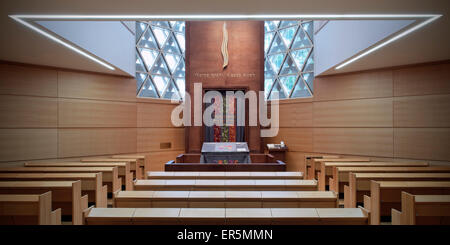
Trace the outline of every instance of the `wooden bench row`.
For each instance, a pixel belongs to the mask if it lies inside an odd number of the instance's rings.
[[[84,213],[84,220],[86,225],[367,225],[369,219],[368,212],[363,208],[351,208],[347,209],[331,208],[106,208],[89,208]]]
[[[450,195],[413,195],[406,192],[402,192],[401,197],[401,212],[395,209],[392,209],[392,224],[395,225],[450,225]]]
[[[216,179],[212,180],[169,180],[160,179],[156,180],[136,180],[134,184],[134,190],[162,190],[185,191],[223,191],[227,190],[246,191],[270,190],[275,191],[317,191],[317,181],[313,180],[271,180],[273,179],[265,180],[244,180],[224,179],[220,180]]]
[[[82,211],[88,208],[88,196],[86,195],[82,196],[81,189],[81,181],[25,181],[24,182],[18,181],[0,181],[0,194],[42,194],[51,191],[51,206],[54,208],[60,208],[62,215],[72,215],[72,224],[77,225],[82,224]]]
[[[347,162],[345,163],[353,162],[357,163],[358,162],[371,162],[370,158],[360,157],[353,157],[349,158],[329,158],[315,159],[312,161],[310,173],[309,178],[313,179],[317,179],[320,171],[321,169],[321,163],[326,162],[331,163],[336,162]]]
[[[370,211],[370,224],[379,225],[381,216],[389,217],[392,213],[391,209],[399,210],[401,207],[401,192],[407,192],[416,195],[450,195],[450,182],[426,181],[377,181],[371,180],[370,185],[370,196],[364,195],[363,198],[364,208]]]
[[[401,169],[414,168],[419,169],[429,167],[428,163],[424,162],[319,162],[319,168],[317,172],[317,178],[320,191],[321,190],[325,190],[325,186],[329,184],[330,179],[334,179],[333,172],[335,168],[346,169],[344,168],[353,169],[368,169],[372,168],[382,171],[388,169],[394,168]]]
[[[289,208],[338,208],[338,200],[335,192],[303,191],[211,191],[121,191],[114,194],[114,207],[119,208],[144,208],[157,207],[161,208],[165,207],[182,208]]]
[[[107,186],[103,185],[102,176],[102,172],[98,173],[0,173],[0,181],[41,181],[81,181],[81,189],[82,195],[88,195],[88,202],[95,203],[96,207],[107,207]]]
[[[370,180],[379,181],[450,181],[450,173],[349,173],[349,186],[344,186],[344,207],[356,207],[357,202],[363,202],[363,196],[369,194],[370,190]]]
[[[61,173],[59,174],[66,173],[102,173],[102,180],[104,185],[107,185],[108,192],[112,193],[122,189],[122,181],[118,174],[118,167],[0,167],[0,173]],[[133,184],[127,184],[132,185]]]
[[[305,167],[301,170],[305,172],[305,179],[315,179],[314,175],[312,171],[312,166],[314,162],[315,159],[331,159],[340,158],[339,156],[335,155],[331,155],[313,154],[306,154],[304,158],[305,163]]]
[[[118,156],[113,156],[109,158],[107,157],[99,157],[85,158],[81,159],[81,162],[86,163],[128,163],[129,165],[130,170],[133,174],[133,178],[136,179],[143,179],[144,177],[144,159],[143,161],[144,156],[134,156],[137,157],[143,157],[141,158],[121,158]],[[127,157],[132,157],[130,156],[124,156]]]
[[[333,174],[329,181],[330,190],[337,192],[344,192],[344,186],[349,183],[349,173],[381,173],[385,174],[390,173],[403,173],[407,174],[418,173],[450,173],[450,166],[440,166],[418,167],[339,167],[333,166]],[[318,182],[322,182],[323,187],[323,181],[319,180]]]
[[[159,171],[161,172],[154,171],[150,172],[147,172],[146,179],[303,179],[303,172],[224,172],[220,171],[212,172],[181,172],[175,171],[167,172]]]
[[[52,192],[45,192],[45,193],[33,195],[15,194],[0,194],[0,225],[61,225],[61,209],[52,210]]]

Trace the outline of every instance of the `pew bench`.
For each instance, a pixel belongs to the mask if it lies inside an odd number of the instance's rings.
[[[61,209],[52,210],[52,192],[45,192],[45,193],[33,195],[15,194],[0,194],[0,225],[61,225]]]
[[[142,175],[141,177],[143,178],[144,177],[145,169],[145,162],[148,157],[149,157],[148,155],[138,154],[122,154],[120,155],[115,155],[111,156],[111,158],[118,159],[136,159],[137,163],[137,167],[138,165],[140,168],[140,172]]]
[[[356,173],[450,173],[450,166],[440,166],[418,167],[339,167],[333,166],[333,176],[330,180],[330,190],[335,192],[340,193],[344,191],[344,185],[348,185],[349,179],[349,172]]]
[[[194,225],[273,225],[367,225],[369,220],[368,212],[363,208],[339,209],[341,208],[255,208],[251,209],[243,208],[107,208],[89,208],[84,213],[84,220],[86,225]]]
[[[272,191],[317,191],[317,181],[313,180],[252,180],[245,179],[239,180],[213,179],[215,180],[173,180],[157,179],[155,180],[136,180],[134,183],[134,190],[157,190],[189,191],[225,191],[229,190],[242,191],[259,191],[263,190]]]
[[[52,195],[52,208],[61,208],[62,215],[72,215],[72,224],[78,225],[82,224],[82,211],[88,208],[88,195],[82,196],[81,193],[81,181],[6,181],[0,181],[0,194],[40,194],[51,191]]]
[[[299,170],[305,173],[305,178],[308,179],[314,179],[314,177],[312,173],[312,168],[311,168],[314,159],[329,159],[340,158],[339,156],[335,155],[326,155],[310,154],[306,154],[304,159],[305,163],[304,169]]]
[[[102,172],[98,173],[0,173],[0,181],[74,181],[81,180],[81,187],[82,195],[88,195],[88,201],[95,203],[96,207],[107,207],[107,186],[102,184]]]
[[[349,185],[344,186],[344,207],[347,208],[356,207],[357,202],[363,202],[363,195],[369,195],[370,189],[370,180],[379,181],[450,181],[450,173],[349,173]]]
[[[379,225],[381,216],[386,216],[390,217],[392,208],[396,209],[400,209],[401,201],[401,192],[404,191],[416,195],[450,195],[450,182],[428,181],[375,181],[371,180],[370,192],[370,196],[364,196],[364,208],[370,211],[370,222],[375,225]]]
[[[118,167],[118,175],[122,180],[122,185],[125,185],[125,190],[132,190],[133,184],[132,185],[133,178],[133,174],[130,169],[130,164],[127,162],[112,162],[108,163],[102,162],[35,162],[31,163],[25,163],[25,167]]]
[[[317,176],[318,180],[319,190],[325,190],[327,184],[329,184],[330,180],[333,181],[332,177],[333,175],[333,171],[334,167],[427,167],[430,165],[426,162],[320,162],[320,169]]]
[[[358,157],[354,157],[350,158],[345,158],[319,159],[315,159],[314,158],[313,163],[311,166],[312,177],[313,179],[317,179],[319,176],[321,168],[321,164],[324,162],[369,162],[371,161],[370,158]]]
[[[220,171],[210,172],[195,172],[161,171],[151,171],[146,174],[147,179],[303,179],[303,172],[224,172]]]
[[[102,173],[103,184],[108,186],[108,193],[113,193],[113,192],[121,190],[121,186],[122,180],[118,176],[118,167],[0,167],[0,173]]]
[[[148,208],[157,207],[162,208],[166,207],[179,208],[289,208],[338,208],[337,196],[334,192],[300,191],[239,191],[121,191],[114,194],[114,207],[119,208]]]
[[[139,166],[139,163],[137,159],[129,158],[119,158],[121,159],[113,158],[106,158],[108,157],[102,158],[97,158],[99,157],[95,158],[85,158],[81,159],[81,162],[88,163],[102,162],[103,163],[121,163],[125,162],[130,164],[130,170],[133,174],[133,178],[136,179],[143,179],[143,168]]]
[[[401,192],[401,212],[395,209],[392,209],[392,224],[395,225],[450,225],[450,195],[413,195],[406,192]]]

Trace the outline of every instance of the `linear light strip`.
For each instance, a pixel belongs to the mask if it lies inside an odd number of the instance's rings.
[[[22,24],[31,29],[48,38],[70,49],[75,52],[84,56],[98,63],[111,70],[115,70],[116,69],[112,66],[100,60],[84,51],[77,47],[67,42],[62,40],[47,32],[29,23],[28,22],[14,16],[10,17]]]
[[[439,16],[435,16],[430,18],[425,21],[421,22],[421,23],[410,28],[379,44],[371,48],[341,64],[335,68],[337,70],[365,56],[401,38],[415,31],[428,24],[432,22],[438,18],[442,16],[440,14]]]
[[[437,15],[431,14],[359,14],[354,15],[350,14],[328,15],[324,14],[302,15],[291,15],[287,14],[277,15],[224,15],[218,14],[220,15],[11,15],[18,18],[25,19],[68,19],[75,20],[73,19],[85,20],[92,19],[115,20],[142,20],[140,19],[149,20],[172,20],[176,19],[185,20],[189,20],[193,19],[200,20],[206,20],[213,19],[211,20],[224,19],[255,19],[259,20],[278,19],[399,19],[422,18],[430,18]]]
[[[10,17],[43,35],[104,66],[114,71],[113,67],[70,44],[28,23],[24,19],[32,21],[37,20],[124,20],[231,20],[236,19],[259,20],[284,19],[305,19],[320,20],[324,19],[329,20],[366,19],[424,19],[426,20],[377,45],[352,58],[337,66],[335,69],[339,69],[387,45],[432,22],[443,15],[435,14],[364,14],[348,15],[345,14],[341,15],[10,15]]]

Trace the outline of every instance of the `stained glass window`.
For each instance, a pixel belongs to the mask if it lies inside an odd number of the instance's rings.
[[[183,100],[185,92],[185,21],[154,21],[140,22],[139,20],[136,24],[136,70],[137,92],[137,97],[146,97]]]
[[[265,35],[264,40],[265,62],[265,80],[264,87],[266,99],[271,100],[271,92],[275,91],[279,92],[279,99],[292,98],[311,97],[313,94],[314,68],[313,21],[301,20],[299,21],[265,21]]]

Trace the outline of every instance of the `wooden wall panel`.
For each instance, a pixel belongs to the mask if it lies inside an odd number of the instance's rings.
[[[137,151],[140,152],[161,151],[165,151],[184,150],[185,143],[184,132],[184,128],[137,128]],[[172,148],[166,149],[161,149],[160,144],[163,143],[170,143]]]
[[[313,150],[312,144],[313,142],[313,132],[312,128],[279,128],[278,136],[274,137],[265,139],[265,143],[279,143],[283,140],[288,147],[290,151],[298,151],[309,152]]]
[[[307,103],[285,104],[279,104],[279,113],[280,117],[279,126],[282,127],[312,127],[313,115],[313,107],[311,102]]]
[[[426,96],[396,97],[394,97],[394,127],[450,127],[450,95],[428,95]]]
[[[393,95],[392,71],[379,71],[355,73],[344,75],[337,75],[320,77],[316,77],[314,81],[314,101],[332,100],[353,99],[371,98],[390,97]]]
[[[102,155],[110,154],[131,153],[136,152],[136,128],[106,128],[94,129],[90,128],[88,129],[59,129],[58,134],[58,157],[72,157],[79,156]]]
[[[313,110],[314,118],[314,127],[392,127],[393,123],[392,102],[392,98],[385,98],[381,99],[373,99],[351,100],[336,101],[314,102]]]
[[[17,65],[4,64],[0,64],[0,94],[30,95],[37,96],[57,97],[57,70],[42,69]]]
[[[417,66],[400,69],[394,71],[394,96],[420,95],[435,94],[450,94],[450,63],[448,63]]]
[[[136,127],[137,122],[136,107],[136,103],[103,101],[72,99],[59,99],[58,112],[59,127]]]
[[[58,71],[58,96],[65,98],[93,99],[121,101],[136,101],[136,82],[134,78],[130,78],[106,75],[81,73],[74,72]]]
[[[314,152],[318,152],[344,154],[374,156],[380,156],[391,157],[393,154],[393,128],[314,128]]]
[[[394,128],[394,156],[402,158],[426,159],[435,160],[445,160],[450,161],[450,128]]]
[[[137,103],[137,127],[174,127],[171,121],[171,116],[172,110],[178,105],[170,104],[147,103]]]
[[[305,154],[307,153],[302,152],[298,152],[288,151],[286,154],[286,167],[287,167],[286,171],[298,171],[305,172]]]
[[[57,99],[55,98],[28,96],[0,96],[0,113],[1,117],[0,122],[0,128],[53,128],[57,127]]]
[[[36,159],[57,158],[57,129],[0,129],[0,162],[22,160]]]

